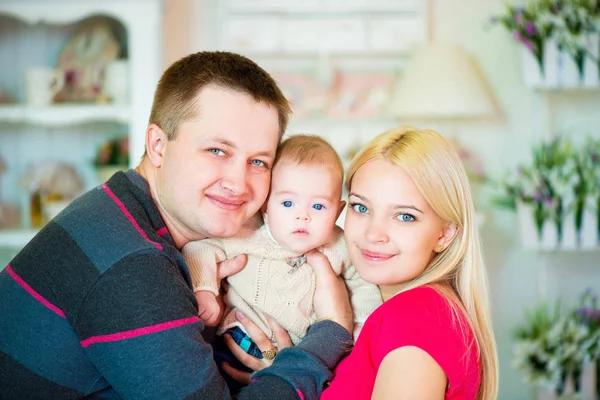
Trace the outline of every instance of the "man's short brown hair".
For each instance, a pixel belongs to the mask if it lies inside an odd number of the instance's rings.
[[[291,111],[289,103],[280,90],[275,81],[268,73],[251,60],[238,54],[227,52],[199,52],[187,56],[173,63],[162,75],[155,91],[154,98],[149,124],[156,124],[163,130],[169,140],[175,139],[180,123],[194,119],[197,115],[196,99],[200,91],[205,87],[211,85],[247,94],[258,102],[263,102],[275,107],[278,111],[280,138],[285,131]]]

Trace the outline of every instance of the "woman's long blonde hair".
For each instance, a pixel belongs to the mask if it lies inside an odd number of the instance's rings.
[[[354,157],[347,173],[346,184],[349,192],[354,174],[364,164],[374,160],[383,159],[403,169],[412,179],[425,199],[435,212],[445,221],[456,224],[457,234],[449,246],[443,251],[434,257],[423,273],[408,284],[402,291],[424,285],[432,285],[447,299],[452,306],[461,310],[473,330],[476,341],[481,368],[481,383],[477,400],[496,400],[498,387],[498,363],[496,346],[492,328],[489,300],[487,276],[485,271],[472,198],[468,179],[461,161],[453,146],[438,133],[431,130],[420,130],[410,127],[400,127],[385,132],[374,139]]]

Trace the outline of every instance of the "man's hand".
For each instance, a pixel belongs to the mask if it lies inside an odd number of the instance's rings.
[[[314,250],[307,253],[307,263],[312,266],[316,279],[316,288],[314,298],[314,303],[315,313],[317,320],[329,319],[339,324],[352,334],[354,325],[353,320],[353,314],[346,285],[341,277],[335,275],[327,258],[320,251]]]
[[[247,257],[245,254],[241,254],[231,259],[227,259],[217,264],[217,287],[221,287],[221,280],[242,270],[245,266],[247,262]]]
[[[194,293],[196,300],[197,300],[199,313],[198,314],[199,318],[205,323],[205,325],[213,327],[218,325],[220,321],[221,313],[221,308],[214,293],[210,291],[205,290],[201,290]]]

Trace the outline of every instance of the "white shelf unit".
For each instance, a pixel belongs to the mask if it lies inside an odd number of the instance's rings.
[[[130,165],[136,165],[144,151],[144,137],[154,91],[162,70],[162,0],[57,0],[50,2],[43,0],[6,0],[0,3],[0,59],[12,60],[0,67],[0,87],[18,103],[0,105],[0,156],[8,167],[0,179],[0,202],[22,208],[25,190],[20,187],[20,177],[30,164],[48,160],[69,162],[84,179],[86,190],[98,183],[91,164],[99,145],[116,135],[128,135],[130,144]],[[91,16],[103,16],[121,25],[125,33],[127,50],[129,103],[124,105],[80,103],[64,103],[43,107],[31,107],[25,103],[25,91],[24,72],[26,68],[37,66],[54,67],[58,53],[77,24]],[[38,231],[27,227],[0,228],[0,247],[15,250],[23,247]]]
[[[0,106],[0,121],[9,124],[29,124],[45,126],[53,126],[76,125],[94,122],[110,121],[125,124],[129,124],[132,119],[131,108],[127,106],[104,105],[70,104],[55,105],[44,107],[35,107],[19,104],[17,105],[8,105]]]

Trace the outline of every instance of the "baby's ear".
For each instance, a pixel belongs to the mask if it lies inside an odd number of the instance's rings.
[[[346,205],[346,202],[342,200],[341,202],[340,200],[339,208],[337,214],[336,219],[339,218],[339,217],[343,210]]]

